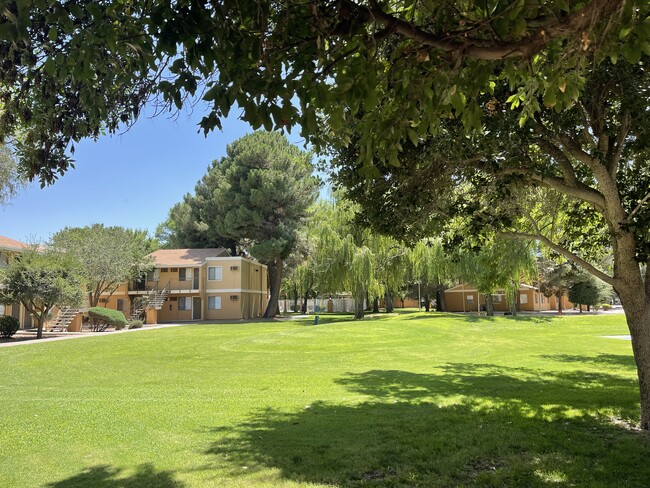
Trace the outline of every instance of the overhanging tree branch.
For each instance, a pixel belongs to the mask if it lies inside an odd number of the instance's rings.
[[[540,241],[562,256],[580,266],[603,281],[613,286],[614,286],[616,280],[574,253],[557,244],[547,237],[541,234],[522,233],[522,232],[507,231],[501,233],[504,235],[523,239]]]
[[[489,39],[466,37],[467,31],[454,33],[434,34],[384,11],[378,0],[369,0],[370,7],[363,7],[349,0],[344,0],[344,4],[367,22],[374,21],[405,37],[444,52],[459,52],[468,57],[484,60],[496,60],[516,58],[528,58],[546,46],[551,41],[583,31],[587,31],[595,24],[602,20],[617,14],[625,4],[625,0],[593,0],[581,9],[564,18],[553,17],[517,42],[505,42],[495,39]]]

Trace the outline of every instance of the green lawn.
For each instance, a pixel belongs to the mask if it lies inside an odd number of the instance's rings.
[[[517,486],[648,487],[650,483],[650,437],[627,426],[638,418],[637,386],[629,341],[600,337],[627,333],[622,315],[580,316],[553,318],[481,318],[439,314],[413,313],[354,322],[345,317],[323,317],[319,326],[304,326],[312,321],[187,326],[0,349],[0,487],[182,487],[411,486],[434,487],[477,486]]]

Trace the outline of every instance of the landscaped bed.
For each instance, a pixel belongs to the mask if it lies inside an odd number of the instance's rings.
[[[473,317],[448,314],[416,313],[353,322],[342,316],[321,316],[320,325],[312,326],[313,318],[287,321],[188,326],[0,349],[0,487],[27,487],[318,486],[620,486],[647,487],[650,476],[650,438],[633,427],[638,418],[638,390],[630,342],[602,337],[627,333],[623,315],[547,317]]]

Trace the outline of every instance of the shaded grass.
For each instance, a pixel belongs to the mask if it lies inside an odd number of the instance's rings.
[[[630,343],[600,337],[626,332],[623,316],[467,318],[453,314],[412,313],[355,322],[344,315],[321,315],[320,326],[308,326],[313,318],[264,323],[201,325],[0,349],[0,399],[0,486],[100,487],[245,486],[648,486],[650,445],[647,435],[625,427],[638,418],[638,394]]]

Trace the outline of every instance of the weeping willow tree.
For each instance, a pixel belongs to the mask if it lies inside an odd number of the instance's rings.
[[[319,292],[337,293],[345,290],[351,292],[355,300],[355,318],[360,319],[364,317],[364,303],[367,296],[380,296],[385,290],[385,286],[378,282],[376,256],[372,249],[377,247],[374,241],[378,238],[368,230],[355,223],[355,217],[358,211],[358,207],[344,200],[333,202],[319,202],[311,225],[312,245],[311,259],[315,275],[314,279]]]
[[[436,304],[439,311],[444,310],[444,293],[442,293],[446,282],[451,278],[451,261],[444,249],[441,240],[437,238],[426,238],[417,242],[409,254],[409,258],[413,282],[420,283],[424,292],[425,306],[426,310],[429,311],[430,294],[436,293]]]
[[[383,296],[386,306],[386,312],[392,312],[394,308],[393,305],[393,298],[408,280],[409,258],[409,250],[403,243],[392,237],[378,234],[369,234],[367,239],[368,245],[373,254],[374,272],[376,283],[375,291],[379,292],[374,298],[374,302],[373,311],[377,312],[379,298]]]
[[[536,263],[530,243],[516,239],[504,237],[499,237],[482,246],[478,252],[467,252],[460,255],[456,265],[458,275],[465,281],[472,283],[476,288],[478,292],[483,294],[485,298],[485,308],[489,316],[494,315],[494,309],[493,296],[498,290],[503,289],[512,314],[517,315],[517,296],[522,280],[529,280],[536,276]]]

